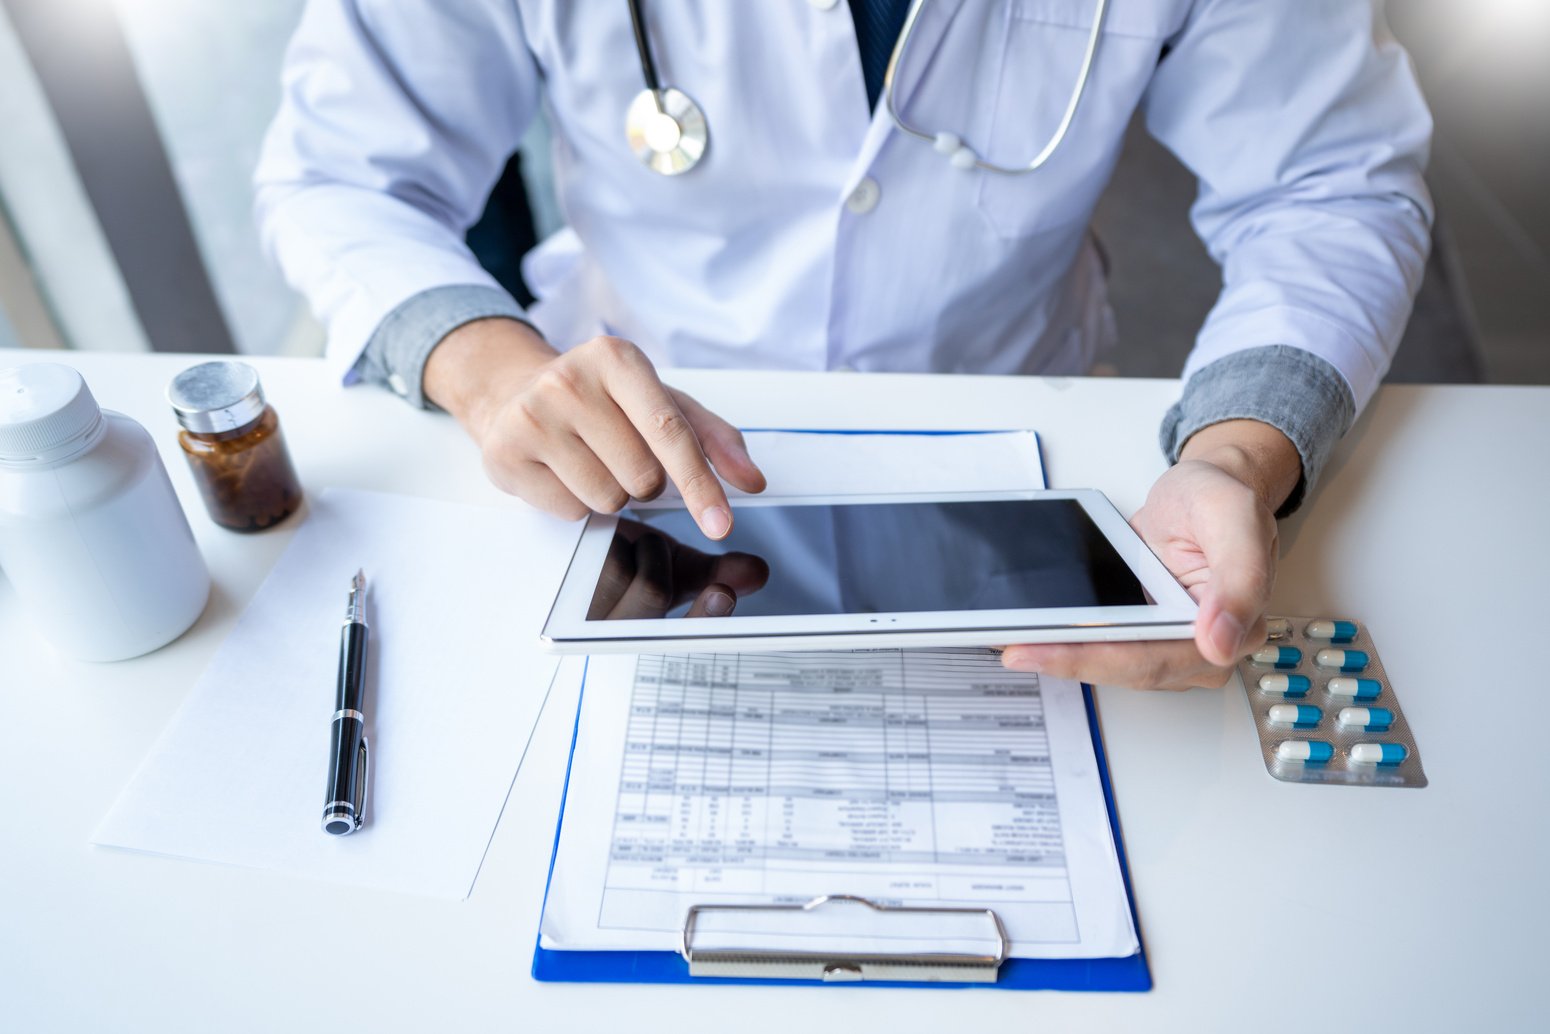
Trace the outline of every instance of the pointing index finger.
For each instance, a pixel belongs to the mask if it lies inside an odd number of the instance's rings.
[[[687,507],[702,531],[711,539],[723,539],[731,529],[732,518],[727,497],[688,419],[648,363],[643,358],[641,363],[614,370],[609,387],[614,400],[660,462],[669,477],[678,488]]]

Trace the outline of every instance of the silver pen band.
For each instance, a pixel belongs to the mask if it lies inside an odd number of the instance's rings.
[[[365,719],[364,714],[357,710],[353,709],[339,709],[334,714],[332,720],[337,721],[343,718],[353,718],[364,723]]]

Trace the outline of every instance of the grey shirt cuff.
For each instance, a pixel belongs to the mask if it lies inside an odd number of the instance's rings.
[[[1161,427],[1160,444],[1170,462],[1177,462],[1183,446],[1194,433],[1207,426],[1232,419],[1253,419],[1269,424],[1284,433],[1296,447],[1302,462],[1302,478],[1275,516],[1284,517],[1295,511],[1317,479],[1333,448],[1354,421],[1355,403],[1350,387],[1334,365],[1307,350],[1284,345],[1270,345],[1232,353],[1201,368],[1186,382],[1181,399],[1168,410]]]
[[[423,394],[423,376],[430,354],[446,335],[466,323],[483,318],[504,317],[526,322],[522,307],[503,289],[482,285],[447,285],[426,290],[414,295],[394,308],[375,329],[353,371],[362,380],[387,386],[417,408],[432,408],[433,404]]]

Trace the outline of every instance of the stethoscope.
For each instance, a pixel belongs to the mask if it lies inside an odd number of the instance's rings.
[[[626,134],[630,148],[647,167],[665,176],[673,176],[690,170],[699,162],[708,145],[708,126],[702,109],[687,95],[673,87],[663,88],[659,79],[639,0],[628,0],[631,22],[645,87],[630,104],[626,116]]]
[[[627,0],[645,87],[632,101],[626,114],[626,134],[631,151],[650,169],[668,177],[693,169],[708,148],[708,125],[702,109],[682,91],[660,84],[639,0]],[[1026,165],[1008,167],[982,160],[959,135],[948,131],[931,132],[907,123],[900,111],[896,91],[896,71],[907,52],[918,17],[930,0],[917,0],[911,6],[885,72],[883,98],[888,114],[901,131],[929,143],[958,170],[980,169],[1005,174],[1020,174],[1034,171],[1046,164],[1066,137],[1088,82],[1109,0],[1095,0],[1094,17],[1078,76],[1060,123],[1044,146]]]

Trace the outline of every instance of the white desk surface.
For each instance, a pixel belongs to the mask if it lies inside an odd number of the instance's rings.
[[[1103,728],[1155,991],[1145,994],[1008,993],[995,990],[538,985],[528,975],[574,713],[573,692],[550,699],[470,900],[456,904],[90,847],[88,837],[169,720],[288,538],[290,529],[244,538],[209,523],[181,459],[162,389],[187,357],[0,352],[0,363],[62,358],[80,368],[104,406],[132,414],[155,435],[215,577],[215,596],[201,621],[179,641],[145,658],[110,666],[70,663],[35,640],[9,584],[0,580],[0,1020],[7,1030],[735,1030],[1300,1030],[1550,1030],[1550,1001],[1543,989],[1550,910],[1550,752],[1546,752],[1546,513],[1550,508],[1550,389],[1485,387],[1384,388],[1342,448],[1310,506],[1283,525],[1278,610],[1352,615],[1369,623],[1416,734],[1431,785],[1422,791],[1286,785],[1266,775],[1241,689],[1173,694],[1099,690]],[[1170,381],[682,372],[668,378],[742,426],[1035,428],[1042,432],[1052,487],[1099,487],[1130,513],[1162,467],[1155,427],[1178,387]],[[484,482],[475,452],[449,417],[414,412],[381,390],[335,388],[317,360],[256,360],[307,488],[343,485],[486,503],[503,498]],[[520,751],[527,730],[493,734],[487,749]]]

